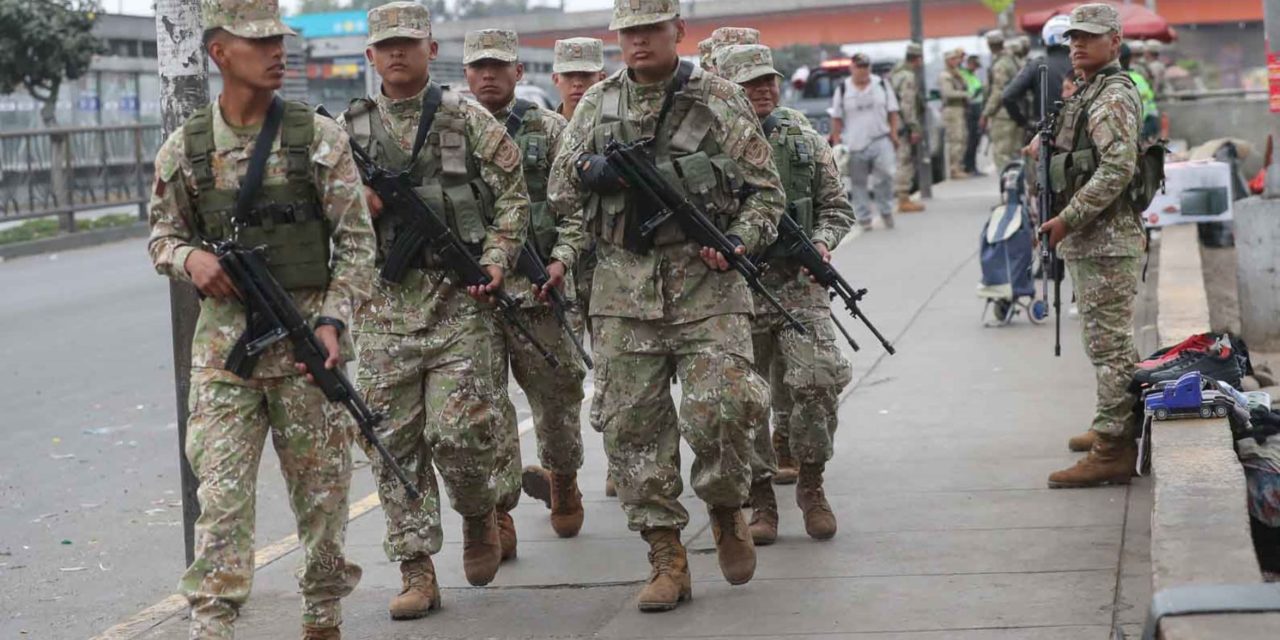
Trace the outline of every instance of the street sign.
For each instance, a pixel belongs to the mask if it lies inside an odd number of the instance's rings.
[[[998,14],[1003,12],[1013,5],[1014,0],[982,0],[982,4],[989,8],[994,13]]]

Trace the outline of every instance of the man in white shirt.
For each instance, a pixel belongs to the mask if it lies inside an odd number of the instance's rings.
[[[871,230],[872,215],[868,190],[868,177],[875,179],[871,189],[874,194],[877,208],[886,228],[894,228],[892,204],[893,186],[896,165],[895,149],[899,143],[898,134],[899,105],[895,93],[884,79],[872,74],[870,58],[864,54],[858,53],[853,56],[852,74],[835,91],[831,108],[832,128],[831,137],[832,143],[842,142],[849,151],[849,169],[852,186],[852,200],[857,221],[863,230]]]

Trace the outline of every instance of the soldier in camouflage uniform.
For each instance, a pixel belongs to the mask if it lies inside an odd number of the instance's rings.
[[[1161,56],[1163,45],[1159,40],[1150,39],[1145,42],[1146,54],[1146,66],[1150,74],[1150,82],[1156,98],[1161,100],[1164,96],[1166,64],[1162,61]]]
[[[917,150],[928,153],[922,145],[923,139],[923,120],[925,113],[923,93],[917,83],[917,71],[924,64],[921,44],[913,42],[907,45],[903,62],[894,67],[889,78],[890,84],[898,98],[900,126],[906,134],[896,149],[897,164],[894,182],[894,187],[897,198],[898,211],[902,213],[920,212],[925,210],[925,206],[912,200],[910,196],[912,183],[915,173],[914,155]]]
[[[605,435],[605,446],[630,528],[641,532],[650,546],[651,575],[637,602],[642,610],[670,610],[689,597],[692,588],[680,532],[689,519],[678,498],[683,489],[678,454],[682,434],[696,456],[691,475],[695,493],[708,504],[721,570],[732,585],[749,581],[755,570],[755,552],[740,506],[747,500],[750,485],[751,429],[767,411],[767,385],[753,371],[750,331],[751,295],[742,277],[730,271],[723,255],[687,240],[676,220],[668,220],[646,238],[634,232],[642,200],[632,196],[602,155],[609,140],[628,143],[656,134],[656,161],[672,178],[673,187],[685,192],[741,244],[738,253],[761,250],[773,241],[784,201],[770,149],[740,88],[679,59],[675,47],[686,31],[676,0],[616,0],[610,29],[617,31],[626,67],[587,91],[565,133],[552,170],[549,200],[562,216],[583,210],[588,230],[597,238],[599,257],[592,294],[595,352],[600,353],[590,422]],[[677,416],[669,381],[674,373],[683,384],[682,405]],[[662,114],[668,92],[672,92],[671,109]],[[636,56],[639,46],[649,55]]]
[[[188,432],[185,453],[199,481],[200,516],[195,525],[195,558],[178,585],[191,606],[191,638],[232,638],[234,621],[249,595],[254,572],[255,485],[264,443],[271,436],[286,483],[303,553],[299,582],[305,639],[339,639],[340,599],[350,593],[361,577],[361,568],[343,558],[351,470],[349,417],[332,407],[294,361],[289,341],[280,341],[261,354],[247,379],[235,375],[225,365],[246,329],[245,309],[211,249],[213,243],[229,239],[264,246],[267,259],[288,259],[291,268],[272,268],[330,354],[325,366],[340,368],[353,352],[345,330],[354,310],[370,296],[374,237],[346,135],[332,121],[313,115],[305,104],[280,102],[273,94],[283,81],[284,35],[294,33],[279,20],[277,2],[202,1],[208,55],[221,69],[226,90],[213,105],[202,108],[164,142],[155,159],[156,180],[149,205],[149,255],[159,274],[195,285],[204,294],[193,340]],[[261,188],[250,212],[235,211],[236,194],[270,108],[283,111],[280,129],[267,156]],[[265,228],[261,220],[267,203],[292,207],[297,220]]]
[[[1050,174],[1056,215],[1041,227],[1066,261],[1073,280],[1084,332],[1084,346],[1096,370],[1097,406],[1089,435],[1073,437],[1072,447],[1089,443],[1089,455],[1073,467],[1049,475],[1049,487],[1082,487],[1129,482],[1137,451],[1132,442],[1133,408],[1136,398],[1127,390],[1138,358],[1132,335],[1140,255],[1144,246],[1143,227],[1125,196],[1136,168],[1141,105],[1133,83],[1116,62],[1121,44],[1119,16],[1112,5],[1097,3],[1074,8],[1068,32],[1074,69],[1084,77],[1084,85],[1064,106],[1058,117]]]
[[[967,138],[967,129],[965,115],[969,97],[965,80],[959,71],[960,64],[964,59],[965,54],[962,48],[948,51],[945,57],[945,67],[939,74],[938,83],[943,100],[943,117],[946,139],[948,174],[951,179],[964,179],[969,177],[963,167]]]
[[[431,81],[429,65],[436,52],[427,8],[413,2],[394,2],[370,10],[367,56],[383,81],[378,95],[353,100],[342,118],[353,139],[367,149],[375,162],[393,170],[407,169],[418,184],[417,192],[473,251],[493,281],[488,287],[459,288],[449,270],[429,251],[418,257],[402,283],[380,280],[372,298],[358,317],[359,385],[368,395],[369,404],[388,415],[379,428],[385,443],[400,465],[415,477],[423,497],[411,501],[376,456],[370,456],[388,527],[384,547],[389,560],[400,562],[403,589],[389,604],[393,619],[419,618],[441,605],[432,556],[441,549],[440,498],[432,466],[438,468],[455,509],[463,518],[463,568],[470,584],[485,585],[496,575],[502,552],[495,507],[499,493],[494,483],[498,447],[510,407],[506,392],[506,350],[501,324],[485,300],[513,267],[528,227],[529,203],[520,163],[521,153],[502,126],[482,107]],[[381,201],[370,191],[370,210],[374,213],[381,263],[406,221],[401,211],[383,210]]]
[[[523,77],[524,65],[518,61],[518,38],[514,30],[488,29],[468,32],[464,39],[463,64],[469,87],[480,103],[506,128],[521,150],[523,170],[531,201],[530,226],[526,248],[536,251],[551,277],[542,289],[535,289],[524,274],[513,273],[507,284],[512,291],[528,291],[522,302],[522,317],[536,339],[555,356],[561,366],[552,366],[533,345],[504,324],[511,371],[530,402],[541,466],[532,466],[523,472],[524,488],[531,496],[545,501],[551,510],[551,524],[560,537],[574,537],[583,523],[583,508],[575,477],[583,459],[580,414],[585,366],[551,310],[543,301],[552,287],[569,290],[568,300],[573,300],[572,270],[582,235],[579,216],[557,220],[546,205],[547,176],[567,121],[559,115],[515,96],[515,84]],[[509,512],[518,502],[521,479],[520,444],[514,410],[507,412],[499,454],[499,527],[511,540],[504,540],[504,559],[515,557],[515,526]]]
[[[699,63],[701,68],[705,71],[710,72],[714,72],[714,67],[712,63],[712,56],[714,49],[714,43],[713,38],[709,37],[698,42],[699,56]]]
[[[986,98],[979,126],[983,130],[988,130],[992,144],[993,158],[997,171],[1003,170],[1006,165],[1018,158],[1023,144],[1023,136],[1020,129],[1003,106],[1002,100],[1005,87],[1017,76],[1019,69],[1012,53],[1005,49],[1003,35],[998,31],[993,31],[986,35],[993,59],[989,68]]]
[[[838,347],[837,332],[830,315],[830,301],[824,288],[811,282],[779,245],[763,252],[769,265],[763,283],[803,323],[808,333],[802,336],[788,327],[779,313],[762,297],[755,296],[752,335],[756,371],[770,382],[775,431],[785,433],[790,450],[801,466],[796,496],[809,536],[827,540],[836,533],[836,519],[824,495],[822,476],[825,464],[832,456],[839,393],[851,378],[851,368]],[[744,88],[772,148],[774,162],[781,177],[789,211],[826,258],[848,232],[854,217],[829,146],[821,135],[778,113],[780,73],[773,68],[771,51],[762,45],[737,45],[720,52],[716,60],[723,76]],[[767,420],[754,426],[755,453],[750,499],[753,511],[750,528],[755,545],[770,545],[776,540],[779,514],[771,480],[775,470]]]
[[[716,28],[709,39],[711,48],[708,61],[703,63],[703,69],[712,73],[717,73],[717,64],[718,58],[727,48],[737,45],[754,45],[760,43],[760,33],[757,29],[745,27],[730,27]],[[802,112],[789,107],[779,106],[782,111],[779,116],[784,116],[803,127],[813,130],[812,124]]]

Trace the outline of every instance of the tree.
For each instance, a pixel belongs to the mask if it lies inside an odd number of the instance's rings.
[[[91,33],[99,7],[96,0],[0,0],[0,93],[9,93],[20,87],[42,104],[41,115],[43,124],[48,127],[56,126],[56,106],[63,80],[75,80],[87,72],[95,54],[106,53],[105,44]]]

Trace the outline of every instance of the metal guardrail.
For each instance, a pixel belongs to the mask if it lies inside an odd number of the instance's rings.
[[[0,222],[55,216],[60,216],[64,231],[75,231],[75,214],[88,210],[131,205],[137,206],[142,218],[153,175],[153,160],[163,139],[160,124],[127,124],[110,126],[76,127],[8,132],[0,132]]]
[[[1220,89],[1188,91],[1166,91],[1162,98],[1163,100],[1192,101],[1206,99],[1238,97],[1253,99],[1262,99],[1268,96],[1268,89],[1253,89],[1235,88],[1233,89]]]

